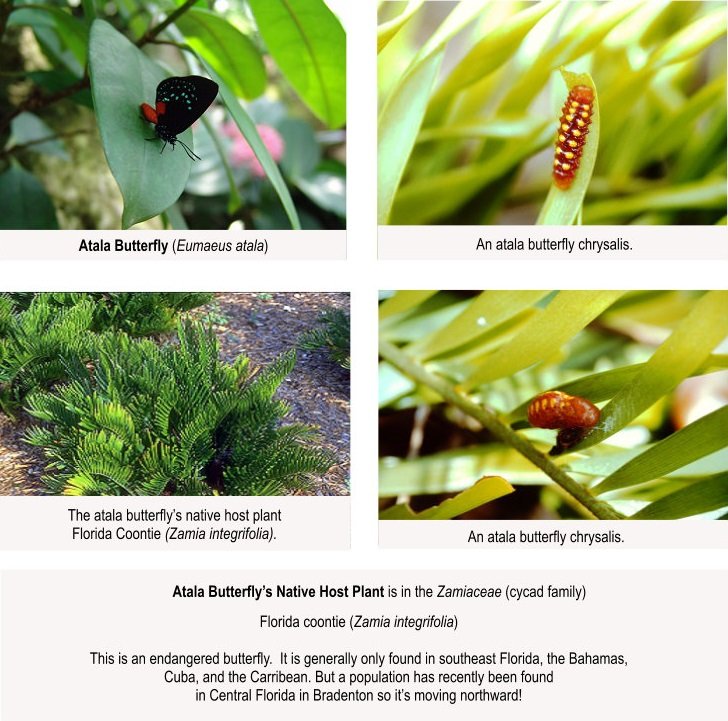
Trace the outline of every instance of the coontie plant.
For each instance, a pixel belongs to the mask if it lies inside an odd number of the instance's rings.
[[[168,494],[191,495],[269,495],[283,493],[304,485],[311,474],[324,473],[333,462],[329,453],[313,445],[314,429],[300,424],[280,425],[289,408],[274,395],[295,364],[294,352],[286,353],[262,370],[252,370],[247,358],[241,356],[231,365],[219,360],[219,346],[211,331],[196,322],[182,322],[178,328],[179,343],[160,346],[148,340],[134,340],[122,332],[100,334],[91,363],[77,359],[67,365],[68,380],[54,389],[34,392],[27,401],[28,412],[43,423],[28,431],[27,441],[42,448],[50,464],[43,478],[51,491],[71,495],[149,495]]]
[[[16,412],[29,392],[66,378],[66,368],[72,358],[86,361],[92,358],[96,332],[116,328],[132,335],[153,335],[173,330],[180,313],[208,302],[213,296],[209,293],[38,293],[26,292],[0,295],[0,408],[11,415]]]

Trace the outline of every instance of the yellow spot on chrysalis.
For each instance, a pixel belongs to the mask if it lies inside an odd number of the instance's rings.
[[[589,118],[589,113],[585,111],[584,111],[580,113],[581,117],[585,119]]]
[[[564,131],[568,131],[569,127],[569,125],[565,123],[561,125],[561,129]]]
[[[577,142],[573,140],[570,140],[566,143],[572,148],[576,148],[578,145],[578,143]]]
[[[561,165],[563,171],[567,171],[571,169],[571,164],[565,163],[563,163],[562,166]]]
[[[582,108],[587,111],[590,109],[590,105],[588,104],[582,104]]]
[[[553,397],[551,397],[550,400],[550,407],[553,408],[555,407],[556,403],[556,399]],[[568,167],[564,167],[565,170],[569,168]]]
[[[560,134],[558,137],[560,142],[564,142],[566,140],[566,136],[564,134]]]
[[[564,157],[569,160],[573,159],[574,157],[574,153],[570,151],[568,152],[564,152]]]
[[[570,107],[575,108],[577,108],[579,105],[580,104],[576,101],[572,101]]]
[[[565,120],[569,122],[572,122],[574,118],[574,116],[573,114],[569,114],[565,116]]]
[[[583,120],[579,119],[577,119],[577,123],[578,127],[583,128],[586,124]]]
[[[559,159],[554,159],[554,167],[557,167],[561,164],[560,163]]]
[[[573,129],[572,133],[576,138],[581,137],[582,134],[580,130],[576,129]]]

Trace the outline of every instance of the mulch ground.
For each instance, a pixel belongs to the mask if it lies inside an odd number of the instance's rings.
[[[242,353],[249,357],[254,366],[265,365],[296,344],[297,339],[303,332],[320,326],[319,320],[322,310],[338,308],[349,312],[349,295],[344,293],[218,293],[213,302],[192,312],[193,317],[205,318],[213,324],[221,346],[221,358],[229,363]],[[298,349],[295,369],[279,387],[278,394],[291,408],[287,421],[307,423],[319,428],[320,444],[333,452],[337,461],[325,476],[316,480],[306,493],[310,495],[349,495],[350,424],[349,372],[333,362],[325,351],[310,351]],[[43,466],[42,453],[24,442],[22,436],[32,421],[22,414],[15,422],[0,412],[0,495],[36,495],[44,493],[40,477]]]

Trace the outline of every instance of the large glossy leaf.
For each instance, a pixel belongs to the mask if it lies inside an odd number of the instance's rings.
[[[631,517],[635,520],[664,520],[684,518],[701,514],[723,508],[728,508],[728,473],[722,473],[690,485],[650,504]]]
[[[626,385],[622,387],[602,411],[599,423],[584,441],[574,448],[582,449],[600,442],[621,429],[705,363],[713,349],[728,336],[728,291],[710,291],[696,301],[692,310],[675,329],[668,339],[659,347],[637,375]]]
[[[546,360],[556,354],[564,344],[613,303],[625,291],[561,291],[540,314],[533,317],[510,343],[483,359],[483,365],[467,379],[466,386],[471,389],[483,383],[502,377],[512,375],[540,361]]]
[[[259,30],[271,55],[286,78],[312,112],[330,127],[335,128],[342,126],[346,120],[346,37],[340,22],[322,0],[248,0]]]
[[[160,154],[161,141],[147,142],[154,135],[152,127],[140,118],[140,102],[154,103],[156,88],[165,75],[161,68],[105,21],[97,19],[92,25],[89,50],[91,85],[100,133],[107,160],[124,198],[124,207],[121,224],[125,228],[159,214],[175,202],[184,190],[192,162],[180,147],[173,151],[169,146]],[[188,130],[180,135],[181,140],[192,148],[192,132]]]
[[[471,487],[437,505],[418,513],[412,511],[408,504],[398,504],[380,513],[380,520],[448,520],[460,515],[508,494],[515,490],[505,479],[493,476],[481,478]]]
[[[58,225],[53,204],[45,189],[35,177],[20,167],[11,165],[4,173],[0,174],[0,229],[8,230],[17,229],[43,230],[48,229],[57,229]]]
[[[645,482],[669,473],[728,445],[728,405],[717,410],[679,430],[628,462],[593,488],[595,495]]]
[[[212,66],[233,92],[241,98],[254,99],[262,94],[266,86],[266,76],[264,64],[260,54],[252,42],[239,30],[223,17],[213,12],[199,8],[192,8],[177,20],[176,24],[185,37],[185,42]]]

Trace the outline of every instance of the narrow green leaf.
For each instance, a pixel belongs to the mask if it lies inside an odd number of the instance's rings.
[[[677,491],[650,504],[631,517],[632,520],[667,520],[685,518],[728,507],[728,473],[722,473],[694,483],[686,488]]]
[[[253,151],[264,170],[269,181],[272,185],[281,202],[293,229],[297,230],[301,228],[299,217],[287,186],[276,163],[272,158],[261,138],[253,121],[233,93],[224,82],[210,66],[205,65],[210,75],[220,85],[220,94],[231,116]]]
[[[442,61],[443,52],[420,64],[406,75],[402,82],[396,86],[380,113],[378,124],[378,222],[383,225],[388,221],[395,195],[401,180],[423,119],[428,100]]]
[[[160,154],[161,141],[146,142],[154,136],[153,128],[140,117],[139,104],[144,100],[150,103],[154,101],[157,84],[166,77],[161,68],[107,22],[97,19],[91,26],[89,53],[91,85],[98,124],[107,161],[124,198],[124,207],[121,223],[123,229],[161,213],[178,199],[184,190],[192,162],[180,148],[173,150],[169,147]],[[178,136],[182,141],[193,148],[191,129]],[[159,177],[165,178],[165,182],[159,183]]]
[[[314,114],[332,128],[338,128],[346,122],[346,37],[340,22],[322,0],[248,0],[259,30],[268,50],[291,85]]]
[[[464,385],[469,389],[498,378],[512,375],[519,371],[556,354],[563,345],[621,296],[625,291],[560,291],[541,314],[533,317],[510,343],[491,354],[483,358],[483,365],[468,378]]]
[[[673,389],[684,379],[705,363],[712,350],[728,336],[728,291],[710,291],[695,302],[693,309],[678,325],[667,340],[660,345],[638,374],[613,397],[609,404],[602,409],[600,421],[591,433],[574,450],[584,449],[602,441],[623,428],[641,413]]]
[[[608,224],[620,221],[625,222],[635,215],[646,211],[686,209],[694,208],[703,209],[725,208],[726,202],[726,178],[707,178],[696,182],[686,183],[618,198],[587,204],[584,209],[584,224]]]
[[[720,7],[713,12],[698,19],[672,36],[653,53],[649,60],[649,66],[654,69],[661,68],[671,64],[682,62],[694,57],[726,33],[727,18],[725,7]]]
[[[426,300],[436,294],[437,290],[409,291],[397,291],[394,295],[383,302],[379,308],[379,314],[380,320],[411,310],[421,304]]]
[[[667,474],[728,445],[728,406],[725,406],[677,431],[628,462],[597,485],[593,490],[596,495],[621,488],[639,484]]]
[[[409,0],[406,6],[401,13],[391,20],[379,25],[377,31],[377,37],[378,53],[382,50],[424,3],[425,0]]]
[[[489,27],[486,35],[480,39],[458,63],[434,95],[432,102],[436,106],[473,83],[479,82],[505,63],[518,49],[523,39],[541,19],[559,4],[559,0],[546,0],[534,4],[515,14],[505,22],[495,27]]]
[[[507,476],[511,483],[536,483],[543,484],[549,480],[542,472],[516,451],[502,444],[493,443],[438,453],[408,460],[403,460],[389,457],[381,459],[379,466],[379,497],[388,497],[406,495],[433,495],[459,492],[472,485],[472,479],[488,474]]]
[[[428,335],[421,343],[407,350],[412,355],[425,360],[457,347],[464,345],[504,321],[517,315],[523,310],[529,308],[548,293],[548,291],[485,291],[472,301],[462,313],[436,333]]]
[[[471,487],[437,505],[418,513],[412,511],[408,504],[400,504],[380,512],[380,520],[448,520],[511,493],[515,490],[505,479],[493,476],[487,476],[480,479]]]
[[[567,85],[568,92],[577,85],[588,86],[593,90],[594,98],[592,109],[591,123],[584,145],[579,167],[575,174],[572,184],[566,189],[559,188],[552,182],[549,193],[536,222],[540,225],[572,225],[580,212],[587,189],[591,180],[595,164],[599,144],[600,124],[599,102],[596,87],[589,73],[578,74],[572,73],[562,68],[561,72]]]
[[[238,97],[253,99],[259,96],[264,92],[267,80],[262,57],[250,39],[223,17],[213,12],[199,8],[192,8],[177,20],[176,24],[184,35],[185,42],[201,57],[205,59]]]

